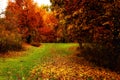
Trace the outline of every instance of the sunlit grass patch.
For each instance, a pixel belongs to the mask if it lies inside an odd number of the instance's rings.
[[[46,50],[44,49],[46,49],[44,45],[41,49],[40,47],[38,48],[34,47],[30,47],[25,53],[27,54],[23,56],[13,57],[15,58],[11,57],[13,58],[8,57],[10,58],[6,57],[8,58],[0,58],[0,66],[1,64],[0,69],[0,73],[1,71],[0,76],[0,80],[7,80],[11,79],[12,80],[18,80],[18,78],[25,78],[25,79],[26,80],[26,77],[27,78],[29,74],[28,74],[32,67],[33,67],[39,63],[42,63],[44,58],[48,56],[49,55],[46,51],[45,53]],[[4,78],[6,79],[3,79]]]

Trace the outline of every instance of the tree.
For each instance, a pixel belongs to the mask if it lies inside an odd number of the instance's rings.
[[[67,32],[71,30],[73,37],[77,38],[77,41],[80,42],[90,42],[88,41],[97,42],[102,42],[99,44],[109,43],[116,38],[118,38],[119,32],[119,28],[118,26],[120,25],[119,18],[119,1],[117,0],[103,0],[105,1],[97,0],[92,1],[90,0],[51,0],[53,8],[52,6],[52,8],[56,13],[56,17],[58,18],[60,23],[67,27],[62,27],[66,30],[62,30],[67,34]],[[97,33],[96,30],[98,30],[98,29],[105,32],[99,33],[101,32]],[[96,34],[102,35],[101,38]],[[70,25],[71,24],[70,28],[68,25]],[[109,34],[111,35],[106,35]],[[115,42],[117,41],[112,41]],[[68,29],[70,30],[67,30]]]
[[[12,3],[10,2],[8,3],[9,5],[6,10],[5,13],[5,17],[0,19],[0,32],[1,30],[0,39],[0,52],[7,52],[13,50],[21,50],[22,46],[22,43],[21,36],[18,32],[18,18],[15,16],[17,16],[16,11],[15,9],[10,6],[12,6],[17,7]]]
[[[82,49],[82,43],[85,42],[94,43],[95,45],[94,49],[95,48],[96,49],[98,48],[99,50],[92,52],[96,54],[100,52],[96,52],[102,50],[103,50],[104,47],[106,51],[104,51],[108,53],[104,54],[104,52],[100,53],[98,59],[95,61],[99,61],[102,63],[100,60],[101,60],[100,58],[104,59],[102,61],[105,60],[106,60],[106,55],[109,62],[110,62],[109,64],[115,67],[114,65],[115,65],[119,63],[120,57],[120,53],[119,55],[120,49],[119,51],[120,45],[120,23],[120,7],[119,3],[120,4],[119,0],[51,0],[53,12],[54,11],[56,12],[56,16],[59,20],[60,24],[61,22],[63,26],[62,26],[64,34],[68,35],[71,35],[66,38],[74,39],[71,41],[73,41],[76,39]],[[94,54],[91,53],[93,57]],[[114,64],[113,63],[112,61],[115,61]],[[101,46],[99,48],[97,46]],[[102,46],[102,49],[100,49],[101,48]],[[64,36],[66,35],[62,35]],[[96,57],[95,55],[94,57]],[[104,58],[103,57],[104,55]]]
[[[55,17],[53,12],[49,11],[46,10],[46,8],[45,10],[43,6],[40,7],[41,11],[41,14],[43,14],[42,18],[43,16],[43,23],[44,27],[40,28],[39,31],[41,35],[40,35],[43,43],[44,42],[56,42],[56,35],[57,37],[55,28],[57,27],[58,23],[57,19]]]
[[[6,12],[10,13],[11,12],[12,14],[16,14],[14,16],[17,22],[16,26],[18,27],[19,31],[19,33],[21,33],[24,40],[25,40],[29,43],[30,41],[30,43],[36,41],[40,41],[39,33],[38,29],[42,27],[43,25],[43,21],[41,13],[38,8],[36,4],[31,0],[15,0],[14,2],[10,1],[9,1],[8,5],[7,10]],[[6,13],[6,18],[11,16],[8,15],[8,17]],[[15,21],[11,18],[9,18],[13,21]],[[13,17],[12,15],[11,17]]]
[[[74,41],[78,40],[76,41],[80,43],[81,46],[82,41],[86,42],[84,41],[87,40],[82,38],[85,37],[83,38],[88,37],[90,36],[84,36],[84,32],[86,35],[88,33],[85,33],[83,29],[83,26],[87,26],[85,24],[85,15],[83,10],[84,8],[83,4],[84,6],[84,1],[80,0],[59,0],[61,1],[57,0],[51,0],[53,8],[52,6],[52,8],[56,13],[56,17],[59,18],[59,22],[61,26],[61,27],[58,28],[62,29],[63,33],[62,31],[63,35],[62,33],[63,37],[63,40],[65,40],[65,42]]]

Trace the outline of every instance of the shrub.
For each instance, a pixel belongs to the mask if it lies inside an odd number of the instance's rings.
[[[19,50],[22,49],[22,43],[21,45],[22,42],[20,34],[16,33],[18,32],[14,32],[3,30],[2,29],[0,36],[0,52],[6,52],[15,50]]]
[[[89,61],[99,66],[111,69],[111,70],[115,70],[119,72],[120,70],[120,66],[119,68],[120,64],[119,66],[120,56],[120,52],[117,51],[120,51],[118,48],[116,53],[116,51],[113,51],[115,50],[111,47],[106,47],[102,45],[94,44],[89,45],[91,44],[87,45],[84,45],[84,49],[83,49],[79,51],[82,51],[80,55],[79,53],[78,56],[82,56],[88,60]]]

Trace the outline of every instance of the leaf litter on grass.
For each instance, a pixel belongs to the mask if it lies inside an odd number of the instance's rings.
[[[27,76],[26,80],[120,80],[120,75],[116,73],[109,70],[98,67],[92,64],[87,61],[82,57],[78,57],[75,55],[71,55],[67,53],[69,53],[68,50],[73,53],[74,52],[76,48],[75,49],[72,45],[72,47],[66,50],[65,49],[67,48],[62,48],[62,49],[60,48],[64,46],[59,46],[58,50],[57,48],[55,49],[53,48],[50,53],[52,53],[52,57],[51,55],[49,58],[45,58],[41,60],[43,61],[44,59],[44,63],[39,64],[39,65],[34,67],[30,72],[30,74],[29,79]],[[15,73],[15,77],[16,76],[21,78],[18,79],[22,80],[22,77],[23,79],[25,75],[20,75],[19,76],[19,72],[21,74],[21,72],[18,71],[18,74]],[[16,72],[16,69],[15,71],[11,69],[11,72],[9,72],[7,74],[9,78],[12,77],[8,75],[14,75],[14,74],[11,74],[12,71],[12,73]],[[48,47],[49,49],[48,51],[52,48],[47,46],[46,50]],[[34,52],[38,52],[38,49],[37,51],[35,47],[35,50]],[[26,69],[20,70],[23,71],[25,70],[28,69],[28,66]],[[44,51],[42,53],[46,52],[45,48]],[[65,54],[68,54],[66,55],[64,55],[64,54],[65,51]],[[51,45],[55,46],[54,44]],[[34,49],[32,50],[29,51],[33,51]],[[27,48],[29,47],[28,45]],[[46,55],[48,56],[48,54]],[[32,56],[33,58],[33,55]],[[36,63],[36,60],[35,61]]]
[[[36,80],[39,80],[40,78],[44,80],[120,80],[120,75],[116,73],[109,70],[105,69],[95,66],[92,64],[91,64],[83,58],[81,56],[81,58],[73,55],[67,56],[54,55],[56,56],[52,57],[48,63],[41,64],[37,66],[34,67],[30,72],[31,76],[30,77],[31,79],[30,80],[33,78],[36,78]]]

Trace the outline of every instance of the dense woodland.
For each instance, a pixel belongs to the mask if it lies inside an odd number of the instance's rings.
[[[0,18],[0,54],[4,54],[4,52],[13,51],[18,51],[22,49],[22,43],[25,42],[32,45],[39,46],[40,43],[79,43],[79,47],[78,49],[83,52],[82,56],[83,56],[90,61],[95,62],[100,66],[107,67],[113,70],[120,70],[120,18],[120,0],[50,0],[52,4],[51,6],[47,6],[45,5],[39,6],[31,0],[14,0],[16,1],[9,0],[8,5],[5,12],[2,12],[1,15],[4,14],[5,16],[4,18]],[[89,44],[91,46],[85,46],[85,44]],[[79,57],[82,54],[78,54]]]

